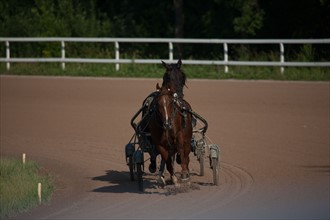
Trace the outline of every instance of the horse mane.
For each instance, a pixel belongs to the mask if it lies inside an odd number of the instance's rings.
[[[166,64],[166,63],[162,61],[162,62],[166,69],[166,71],[163,76],[163,82],[162,86],[164,86],[173,89],[178,93],[179,97],[183,97],[183,87],[186,86],[186,76],[184,72],[180,69],[182,63],[180,59],[177,64]]]

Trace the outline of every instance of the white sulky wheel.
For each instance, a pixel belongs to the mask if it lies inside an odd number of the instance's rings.
[[[195,154],[197,155],[197,158],[199,162],[200,166],[200,176],[204,176],[204,159],[205,149],[206,143],[204,139],[201,139],[197,141],[196,144]]]
[[[214,185],[219,185],[219,172],[220,154],[220,150],[219,146],[215,144],[211,144],[210,146],[209,144],[209,153],[210,163],[213,173],[213,181]]]
[[[212,162],[210,163],[212,163],[213,177],[213,181],[214,185],[217,185],[218,187],[219,183],[219,172],[218,159],[216,158],[212,158]]]

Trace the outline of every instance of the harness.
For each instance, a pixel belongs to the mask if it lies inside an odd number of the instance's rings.
[[[155,116],[155,114],[159,114],[157,108],[158,108],[156,100],[162,94],[158,91],[157,91],[150,94],[143,102],[143,104],[139,111],[134,115],[131,121],[132,126],[136,132],[138,139],[140,143],[140,146],[144,146],[144,151],[149,151],[149,152],[153,150],[154,146],[152,146],[151,140],[150,131],[148,131],[148,126],[151,120],[151,118]],[[187,127],[186,126],[187,120],[187,109],[190,109],[188,103],[184,100],[178,97],[177,93],[174,93],[172,97],[174,106],[174,110],[169,117],[170,120],[175,117],[176,113],[179,113],[183,118],[183,128]],[[140,121],[136,124],[133,122],[142,111],[142,117]]]
[[[148,126],[150,122],[152,117],[156,114],[158,114],[157,105],[156,101],[160,94],[160,91],[155,91],[148,96],[143,102],[143,104],[139,111],[135,114],[131,120],[131,124],[135,131],[141,146],[143,146],[143,152],[150,152],[154,151],[155,147],[152,143],[150,131],[148,131]],[[182,116],[182,126],[184,130],[187,126],[188,118],[188,114],[192,114],[192,127],[195,127],[197,119],[201,120],[205,126],[197,131],[198,132],[205,133],[207,129],[207,123],[205,119],[192,110],[188,102],[181,97],[179,97],[177,93],[174,93],[171,98],[173,99],[174,109],[170,118],[174,118],[175,114],[178,113]],[[142,113],[142,117],[140,121],[136,124],[134,122],[137,117]]]

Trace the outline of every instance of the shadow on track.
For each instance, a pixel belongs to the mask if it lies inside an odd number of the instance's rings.
[[[92,192],[103,193],[126,193],[149,194],[156,194],[168,196],[166,195],[174,195],[178,193],[187,192],[194,190],[199,190],[201,186],[209,186],[213,184],[207,183],[198,182],[192,183],[187,186],[186,184],[182,184],[178,188],[173,185],[171,181],[166,181],[167,185],[163,188],[158,188],[157,178],[157,174],[154,175],[146,173],[143,176],[144,192],[139,191],[138,185],[137,181],[131,181],[129,172],[125,171],[107,170],[104,175],[90,178],[94,181],[99,181],[106,182],[107,185],[92,190]],[[191,176],[196,176],[196,173],[191,173]]]
[[[109,185],[107,186],[100,187],[93,190],[91,191],[93,192],[106,193],[140,193],[149,194],[148,189],[155,189],[157,188],[157,184],[155,180],[150,177],[152,176],[144,174],[143,178],[143,182],[145,190],[145,192],[140,192],[138,188],[138,184],[137,181],[131,181],[130,179],[130,175],[128,171],[107,170],[105,175],[93,177],[91,179],[95,181],[100,181],[109,183]]]

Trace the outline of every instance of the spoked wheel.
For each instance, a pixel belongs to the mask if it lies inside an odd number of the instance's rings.
[[[213,172],[213,181],[214,185],[217,185],[218,187],[219,183],[219,172],[218,159],[216,158],[212,158],[211,161],[211,165]]]
[[[134,181],[134,167],[133,156],[135,152],[135,144],[130,142],[131,143],[128,143],[125,147],[126,162],[129,168],[130,176],[130,180],[133,181]],[[133,138],[135,136],[131,137]],[[132,138],[131,140],[132,142]]]
[[[204,176],[204,158],[206,142],[205,142],[204,138],[200,139],[199,140],[195,142],[197,143],[196,144],[195,155],[197,155],[197,159],[199,160],[200,168],[200,176]]]
[[[128,163],[130,175],[130,180],[133,181],[134,181],[134,166],[133,161],[133,157],[132,155],[128,157]]]
[[[209,153],[210,165],[213,171],[213,181],[214,185],[219,185],[219,180],[220,156],[220,148],[219,146],[215,144],[211,144],[210,146],[209,144]]]
[[[142,192],[144,191],[143,180],[143,164],[141,163],[137,163],[136,165],[137,173],[136,171],[137,175],[137,178],[139,190]]]
[[[204,154],[201,154],[199,157],[200,171],[200,176],[204,176]]]

